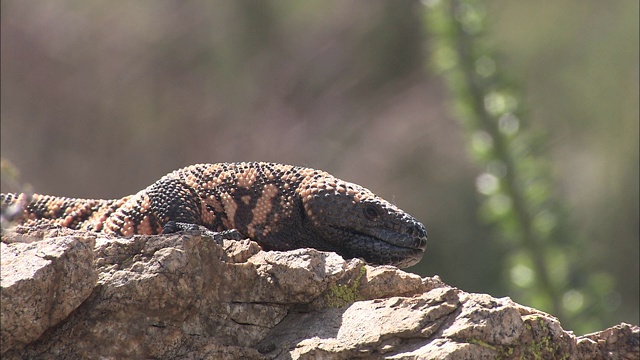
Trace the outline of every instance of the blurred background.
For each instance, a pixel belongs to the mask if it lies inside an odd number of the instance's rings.
[[[445,282],[471,292],[483,292],[498,296],[512,295],[502,259],[508,249],[494,238],[494,230],[478,216],[481,199],[476,190],[476,178],[482,170],[469,155],[461,124],[451,116],[449,93],[441,78],[429,69],[430,38],[425,30],[425,6],[419,1],[221,1],[32,1],[6,0],[0,1],[1,31],[1,157],[19,171],[18,183],[3,178],[1,191],[20,191],[28,185],[34,192],[72,197],[116,198],[137,192],[172,170],[198,162],[273,161],[323,169],[340,178],[363,185],[420,219],[430,232],[427,252],[422,262],[409,270],[424,276],[440,275]],[[632,0],[609,2],[590,0],[519,2],[493,0],[482,2],[487,19],[488,40],[500,55],[501,68],[523,88],[531,128],[545,132],[555,190],[567,209],[573,232],[584,243],[589,266],[611,276],[609,315],[576,331],[594,331],[623,321],[638,324],[639,290],[638,95],[638,1]]]

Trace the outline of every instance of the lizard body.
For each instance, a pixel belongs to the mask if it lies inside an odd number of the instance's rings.
[[[336,178],[325,172],[308,168],[271,163],[249,162],[241,163],[198,164],[174,171],[134,195],[114,200],[75,199],[55,196],[6,193],[1,194],[2,213],[6,214],[13,207],[15,219],[25,226],[49,224],[121,236],[160,234],[169,222],[199,225],[215,232],[235,229],[243,236],[256,241],[264,250],[286,250],[309,247],[324,251],[333,251],[346,258],[359,257],[370,263],[395,265],[401,267],[412,266],[421,259],[425,249],[427,236],[424,226],[414,218],[365,188]]]

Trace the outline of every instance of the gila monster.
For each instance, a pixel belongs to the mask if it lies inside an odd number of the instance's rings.
[[[49,224],[121,236],[175,232],[190,226],[196,226],[210,232],[239,232],[240,237],[253,239],[265,250],[287,250],[308,247],[335,252],[346,258],[363,258],[366,262],[407,267],[419,263],[426,247],[427,233],[424,225],[405,212],[361,186],[341,180],[325,172],[309,168],[262,162],[197,164],[174,171],[136,194],[113,200],[79,199],[41,195],[1,193],[2,214],[10,214],[12,208],[14,220],[26,226]]]

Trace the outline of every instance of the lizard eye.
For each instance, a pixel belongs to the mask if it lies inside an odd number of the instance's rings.
[[[366,218],[370,220],[376,220],[380,215],[380,210],[374,205],[368,205],[364,207],[363,212]]]

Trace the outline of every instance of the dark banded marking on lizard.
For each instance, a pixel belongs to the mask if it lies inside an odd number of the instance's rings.
[[[421,259],[426,247],[427,234],[424,226],[410,215],[361,186],[341,180],[325,172],[309,168],[271,163],[250,162],[240,163],[198,164],[174,171],[136,194],[115,200],[75,199],[45,195],[1,194],[2,213],[7,214],[21,204],[14,219],[27,227],[45,223],[121,236],[130,236],[136,234],[160,234],[168,223],[191,224],[204,227],[214,233],[235,229],[243,236],[258,242],[266,250],[289,250],[308,246],[323,251],[333,251],[347,258],[359,257],[370,263],[395,265],[401,267],[411,266]]]

